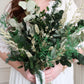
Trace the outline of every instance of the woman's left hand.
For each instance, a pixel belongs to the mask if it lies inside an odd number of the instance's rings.
[[[63,70],[63,66],[60,64],[56,65],[55,66],[55,67],[49,69],[44,71],[45,75],[45,83],[48,83],[55,79]]]

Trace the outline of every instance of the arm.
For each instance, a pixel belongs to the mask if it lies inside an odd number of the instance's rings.
[[[10,65],[18,71],[26,78],[26,74],[24,70],[24,68],[19,69],[18,67],[21,66],[21,63],[17,61],[15,62],[9,61],[8,65],[9,64]],[[3,52],[5,53],[0,52],[0,59],[1,57],[4,61],[8,58],[7,53]]]
[[[20,69],[17,67],[21,66],[21,63],[17,61],[13,62],[11,61],[10,60],[8,64],[10,65],[22,74],[22,76],[23,76],[28,80],[32,82],[35,82],[35,78],[29,71],[28,69],[25,73],[24,68],[20,68]],[[7,53],[4,53],[0,52],[0,59],[1,57],[4,61],[8,58]]]
[[[31,75],[29,71],[26,72],[25,73],[24,68],[20,68],[20,69],[17,67],[21,66],[21,63],[17,61],[13,62],[14,61],[9,61],[8,64],[10,65],[22,74],[26,79],[31,81],[34,82],[35,81],[34,78],[35,80],[34,76]],[[8,57],[7,54],[10,53],[9,48],[8,50],[8,46],[4,41],[4,40],[2,36],[0,36],[0,58],[4,60],[5,62]],[[28,77],[29,76],[31,77]]]
[[[50,68],[50,69],[44,71],[45,75],[45,79],[46,81],[45,82],[47,83],[51,81],[57,77],[63,70],[63,66],[60,64],[57,65],[56,64],[54,68]],[[24,68],[19,69],[16,67],[21,66],[21,63],[17,61],[14,62],[10,61],[9,62],[8,64],[10,65],[18,71],[28,80],[32,82],[35,82],[35,76],[30,73],[29,71],[28,69],[25,73]],[[1,57],[4,61],[8,58],[7,53],[4,53],[0,52],[0,59]],[[51,72],[52,72],[52,73],[51,74]]]
[[[5,42],[3,36],[0,36],[0,58],[2,58],[5,62],[8,57],[7,54],[10,53],[10,49],[9,51],[8,46]],[[16,62],[9,61],[9,64],[17,70],[21,72],[21,69],[16,68],[19,67],[21,64],[20,63],[16,61]]]

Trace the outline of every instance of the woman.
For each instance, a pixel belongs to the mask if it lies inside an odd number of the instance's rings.
[[[54,68],[50,68],[50,69],[44,71],[45,75],[45,80],[46,84],[52,81],[52,84],[73,84],[73,67],[67,68],[64,70],[64,67],[60,64],[57,65],[56,64]],[[15,62],[11,62],[10,60],[9,64],[14,68],[11,68],[11,71],[9,84],[28,84],[35,83],[35,77],[33,75],[32,76],[28,70],[27,70],[25,73],[24,68],[18,69],[17,67],[21,65],[21,63],[17,61]],[[10,15],[8,16],[12,17],[16,17],[18,21],[19,22],[23,21],[22,20],[25,16],[25,11],[18,6],[18,2],[21,1],[26,1],[24,0],[12,0],[11,2],[11,6],[9,11]],[[62,10],[60,9],[65,10],[67,5],[68,8],[69,6],[69,11],[68,9],[67,14],[66,19],[67,17],[65,24],[71,20],[73,15],[75,12],[77,8],[76,5],[75,5],[73,0],[70,0],[70,3],[69,0],[60,0],[62,1],[62,5],[56,9],[60,10]],[[47,5],[50,9],[50,11],[48,12],[47,10],[46,13],[49,13],[50,13],[52,9],[51,7],[53,6],[54,2],[53,0],[34,0],[40,8],[40,10],[41,12],[44,8],[46,10]],[[0,57],[5,61],[8,56],[6,55],[9,53],[11,52],[6,48],[8,47],[5,43],[4,41],[3,43],[3,39],[0,35]]]

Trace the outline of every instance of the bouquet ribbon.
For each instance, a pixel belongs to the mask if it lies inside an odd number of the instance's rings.
[[[45,73],[43,71],[39,70],[41,74],[42,78],[42,84],[45,84]],[[35,74],[36,82],[36,84],[41,84],[40,79],[38,75],[39,74]]]

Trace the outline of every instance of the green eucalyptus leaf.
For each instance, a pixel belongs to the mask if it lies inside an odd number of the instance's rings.
[[[35,1],[31,0],[29,0],[27,3],[27,12],[34,13],[36,4]]]

